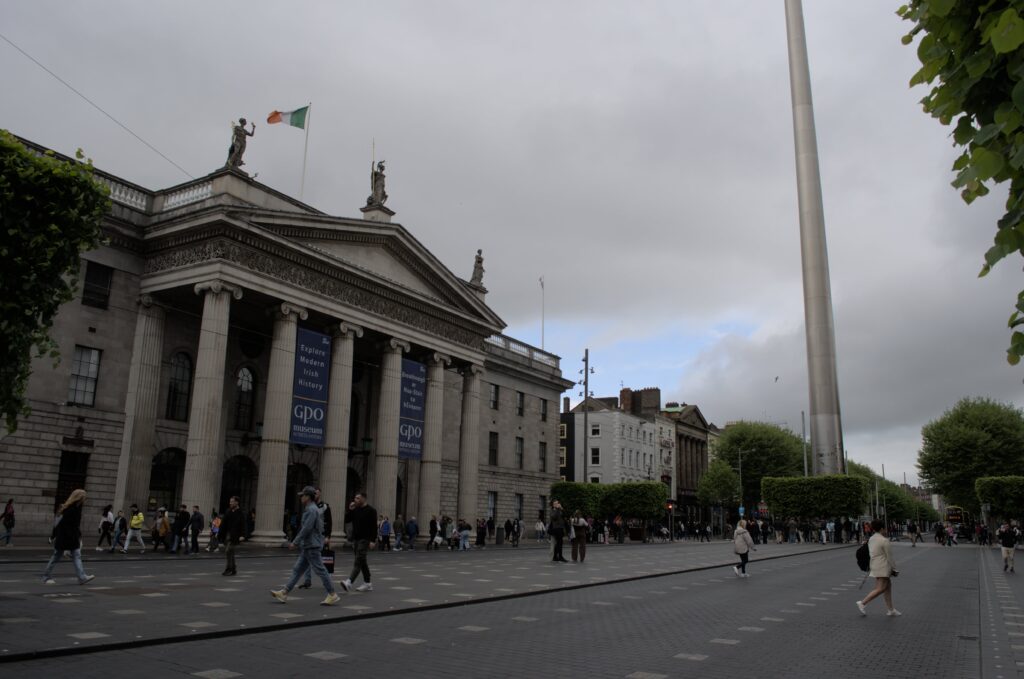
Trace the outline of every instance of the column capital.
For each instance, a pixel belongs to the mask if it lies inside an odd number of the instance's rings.
[[[194,289],[195,294],[200,295],[206,292],[212,292],[218,294],[222,292],[229,292],[233,296],[235,300],[240,300],[243,295],[242,289],[240,287],[228,284],[218,279],[195,284]]]
[[[347,322],[341,322],[330,326],[329,330],[335,339],[345,336],[350,336],[354,338],[361,338],[364,333],[364,329],[360,326]]]
[[[382,343],[381,347],[383,352],[396,352],[400,354],[409,352],[411,348],[410,343],[399,338],[390,338]]]
[[[478,377],[484,373],[484,369],[482,365],[475,363],[468,363],[462,367],[460,371],[463,376],[470,377],[468,376]]]
[[[145,309],[149,309],[154,307],[158,308],[163,308],[163,305],[159,302],[150,294],[142,294],[138,296],[137,304]]]
[[[432,364],[436,365],[439,364],[443,367],[451,364],[452,360],[449,355],[438,352],[432,352],[427,360]]]
[[[308,311],[304,308],[289,302],[281,302],[271,306],[267,311],[276,319],[283,319],[294,315],[299,320],[305,321],[308,317]]]

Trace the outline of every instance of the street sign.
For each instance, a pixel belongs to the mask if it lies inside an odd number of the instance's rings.
[[[768,506],[766,502],[762,501],[758,505],[758,512],[763,515],[767,515],[768,511]]]
[[[739,509],[739,516],[744,516],[745,512],[745,508],[744,506],[740,506]]]

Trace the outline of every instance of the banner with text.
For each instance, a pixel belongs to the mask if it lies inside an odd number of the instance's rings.
[[[306,445],[323,446],[325,442],[325,429],[331,349],[331,339],[329,335],[302,328],[297,329],[290,435],[289,439],[291,443]]]
[[[398,458],[411,459],[422,459],[422,445],[425,410],[426,365],[409,359],[402,359],[401,399]]]

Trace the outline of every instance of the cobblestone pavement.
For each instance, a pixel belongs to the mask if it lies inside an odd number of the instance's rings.
[[[277,558],[241,562],[249,577],[235,580],[191,572],[187,563],[111,565],[123,578],[111,572],[90,584],[123,590],[88,590],[80,596],[44,597],[48,594],[76,594],[66,586],[54,591],[32,582],[21,596],[0,592],[2,645],[8,652],[96,644],[92,653],[0,664],[3,676],[135,676],[266,677],[354,673],[362,676],[477,677],[806,677],[1019,677],[1024,628],[1019,581],[1002,573],[997,551],[894,544],[902,575],[895,583],[896,605],[904,616],[888,618],[879,599],[862,619],[853,603],[870,588],[856,567],[852,549],[827,550],[762,545],[746,579],[737,579],[729,566],[712,567],[732,560],[728,544],[597,547],[584,565],[550,564],[542,550],[492,550],[463,554],[375,555],[374,593],[347,595],[337,609],[317,606],[323,590],[312,589],[283,605],[270,598],[268,588],[281,582],[287,563]],[[134,632],[146,640],[177,637],[176,643],[101,651],[130,639]],[[173,572],[124,574],[139,565]],[[267,621],[284,629],[252,630]],[[208,638],[220,630],[242,636]]]

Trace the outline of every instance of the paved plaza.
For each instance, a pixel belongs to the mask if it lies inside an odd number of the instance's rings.
[[[761,545],[746,580],[733,576],[731,543],[594,546],[585,564],[552,564],[543,548],[494,548],[466,553],[430,552],[371,554],[374,592],[347,594],[336,607],[319,606],[323,589],[296,590],[285,605],[274,601],[268,591],[284,583],[292,561],[279,550],[255,551],[239,561],[239,577],[221,577],[222,560],[204,554],[200,558],[114,555],[87,561],[87,571],[98,577],[86,586],[78,586],[68,565],[57,568],[58,585],[41,585],[42,552],[2,552],[0,566],[0,673],[5,677],[183,677],[280,677],[316,674],[386,677],[658,677],[1016,677],[1024,675],[1024,587],[1014,575],[1003,575],[998,551],[965,546],[947,548],[893,544],[901,572],[894,591],[902,617],[888,618],[879,599],[862,619],[853,603],[870,588],[856,567],[852,547]],[[340,554],[336,580],[346,571],[352,554]]]

